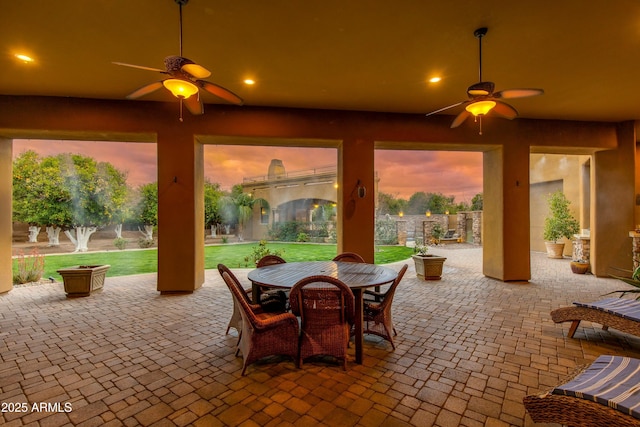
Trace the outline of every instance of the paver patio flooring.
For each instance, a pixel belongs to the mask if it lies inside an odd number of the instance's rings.
[[[61,284],[17,287],[0,298],[0,425],[93,426],[187,426],[318,426],[532,426],[522,404],[523,395],[550,388],[577,366],[590,362],[603,353],[640,357],[640,339],[584,321],[573,339],[566,339],[569,324],[554,325],[548,312],[577,300],[592,301],[613,290],[629,287],[613,279],[571,274],[568,260],[548,260],[545,254],[532,253],[532,280],[527,283],[506,283],[484,277],[481,272],[482,248],[432,250],[447,257],[442,281],[428,282],[417,280],[412,262],[394,300],[394,317],[398,333],[395,352],[387,342],[367,336],[363,365],[353,363],[353,345],[347,372],[332,363],[308,362],[299,371],[291,360],[281,359],[251,365],[241,378],[241,357],[235,357],[236,332],[224,334],[232,309],[230,294],[215,269],[206,272],[206,284],[191,295],[161,296],[155,289],[155,274],[108,278],[103,291],[86,298],[66,299]],[[233,269],[245,283],[248,269]],[[60,403],[40,408],[39,403]]]

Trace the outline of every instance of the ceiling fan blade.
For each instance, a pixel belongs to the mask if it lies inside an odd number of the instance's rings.
[[[233,104],[238,105],[242,105],[244,101],[238,96],[232,92],[220,86],[210,82],[202,80],[197,80],[196,82],[200,87],[204,89],[208,92]]]
[[[140,69],[157,72],[166,73],[166,71],[161,69],[154,68],[136,65],[118,62],[112,62],[113,64],[123,66]]]
[[[509,89],[497,92],[492,95],[496,98],[500,98],[507,99],[528,97],[541,95],[545,93],[543,89],[527,88],[521,88],[519,89]]]
[[[192,76],[197,79],[201,79],[209,77],[211,74],[211,72],[202,66],[194,63],[187,63],[182,66],[181,69]]]
[[[153,83],[146,85],[138,89],[125,97],[128,99],[136,99],[143,96],[153,92],[163,87],[162,81],[158,81]]]
[[[463,104],[467,103],[469,102],[465,100],[439,109],[428,113],[427,112],[426,116],[430,116],[449,109],[456,107]]]
[[[450,127],[451,128],[455,128],[461,125],[471,114],[470,112],[465,109],[462,112],[458,114],[452,123]]]
[[[188,98],[184,99],[183,100],[185,107],[189,110],[191,114],[196,115],[200,115],[204,114],[204,109],[203,104],[200,98],[199,94],[193,95]]]
[[[516,109],[510,105],[496,100],[496,104],[491,111],[497,114],[502,117],[510,120],[515,118],[519,115]]]

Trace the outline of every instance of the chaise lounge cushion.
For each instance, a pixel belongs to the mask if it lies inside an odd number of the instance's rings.
[[[553,389],[552,394],[571,396],[596,402],[622,412],[640,420],[640,360],[627,357],[604,355],[599,357],[587,368],[572,380]]]
[[[574,302],[573,304],[577,306],[596,309],[631,320],[640,322],[640,301],[620,298],[607,298],[596,302],[586,303]]]

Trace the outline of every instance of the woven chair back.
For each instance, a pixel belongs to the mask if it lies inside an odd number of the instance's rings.
[[[290,303],[292,312],[301,317],[302,325],[311,324],[321,327],[353,322],[354,310],[354,296],[350,288],[343,282],[335,278],[327,276],[311,276],[297,282],[290,292]]]
[[[266,255],[259,260],[256,265],[257,268],[259,268],[267,266],[279,264],[286,263],[286,260],[285,260],[279,256],[270,254],[271,255]]]
[[[237,280],[226,272],[223,272],[222,277],[232,294],[232,295],[239,306],[243,319],[249,323],[251,327],[255,328],[259,322],[257,317],[247,301],[246,294],[243,292],[242,287]]]
[[[359,254],[352,252],[344,252],[337,255],[337,256],[332,259],[332,261],[360,263],[365,263],[365,260]]]
[[[390,287],[385,294],[380,304],[380,309],[385,310],[387,306],[389,306],[392,304],[395,292],[407,269],[409,265],[404,264],[402,268],[400,269],[396,278]]]

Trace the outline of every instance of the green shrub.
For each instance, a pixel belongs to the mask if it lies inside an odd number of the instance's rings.
[[[141,238],[138,240],[138,244],[140,248],[150,248],[154,246],[155,242],[154,240],[150,240],[145,238]]]
[[[398,243],[397,226],[395,220],[391,219],[387,219],[381,220],[380,219],[375,221],[375,243],[378,245],[393,245]]]
[[[278,251],[280,250],[271,251],[270,248],[267,248],[267,240],[260,240],[257,246],[252,247],[252,251],[250,255],[246,256],[244,259],[245,263],[245,267],[255,267],[258,261],[263,257],[267,255],[273,255],[282,256],[284,250]]]
[[[305,242],[309,241],[309,237],[306,233],[302,232],[299,232],[296,238],[296,242]]]
[[[45,259],[44,255],[39,254],[37,248],[32,251],[30,256],[25,256],[24,252],[19,252],[17,259],[17,269],[13,273],[13,284],[21,284],[39,281],[42,277],[45,265]]]
[[[113,242],[114,245],[117,249],[122,250],[126,249],[128,242],[126,239],[122,238],[115,238]]]

